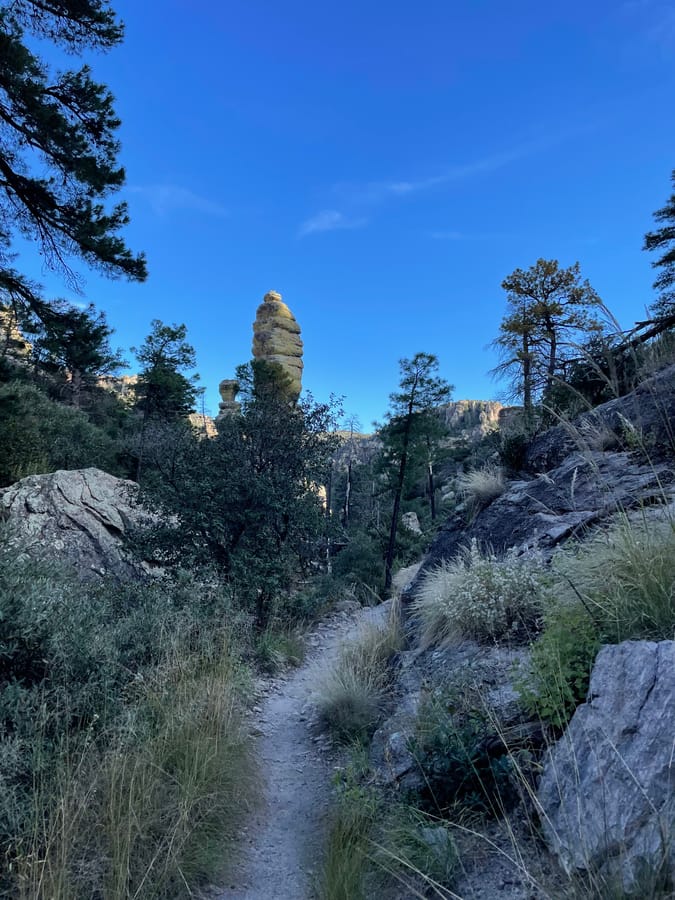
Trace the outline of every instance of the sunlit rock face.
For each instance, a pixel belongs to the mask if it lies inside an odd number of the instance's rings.
[[[253,328],[254,333],[252,351],[255,360],[279,364],[291,381],[288,392],[295,401],[301,393],[303,364],[302,360],[303,344],[300,334],[301,330],[293,314],[277,292],[271,291],[264,295],[262,304],[258,307]]]

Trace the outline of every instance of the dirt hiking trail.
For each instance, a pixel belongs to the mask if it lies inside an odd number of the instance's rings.
[[[252,726],[259,737],[257,750],[264,800],[247,823],[242,835],[244,847],[240,860],[225,887],[211,895],[216,900],[312,900],[317,897],[315,886],[321,865],[327,817],[330,806],[334,759],[330,751],[330,741],[321,735],[316,727],[312,698],[323,675],[333,664],[343,643],[354,638],[364,625],[385,623],[391,607],[390,601],[371,608],[337,614],[321,624],[309,635],[307,659],[301,667],[284,676],[265,682],[262,688],[264,698],[253,710]]]

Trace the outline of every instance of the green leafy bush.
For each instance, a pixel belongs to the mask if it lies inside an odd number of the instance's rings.
[[[462,699],[462,693],[456,687],[436,691],[430,695],[420,710],[415,737],[411,745],[411,749],[424,777],[424,786],[420,794],[421,807],[433,813],[446,815],[454,808],[460,807],[491,815],[499,815],[516,802],[518,795],[512,775],[512,761],[506,750],[489,752],[493,732],[487,720],[477,708],[472,709]]]
[[[498,451],[502,465],[509,471],[519,473],[524,467],[527,451],[531,438],[527,433],[513,429],[502,432]]]
[[[501,558],[489,551],[481,553],[474,539],[468,549],[449,562],[444,562],[425,577],[419,589],[412,608],[419,629],[421,645],[426,646],[434,644],[446,645],[465,637],[488,641],[509,636],[517,638],[527,634],[536,625],[542,610],[542,593],[546,580],[543,560],[538,553],[518,557],[513,549]]]
[[[383,571],[383,550],[380,542],[367,531],[359,531],[350,535],[347,545],[335,555],[333,562],[333,572],[334,576],[356,586],[357,594],[361,594],[361,599],[372,598],[373,594],[378,592],[381,586]]]
[[[215,585],[197,584],[184,576],[176,582],[117,584],[106,581],[86,584],[64,569],[20,561],[0,546],[0,854],[11,864],[0,877],[0,896],[47,896],[62,900],[74,896],[154,896],[172,894],[167,885],[198,881],[227,855],[215,850],[216,835],[227,834],[250,795],[248,739],[240,728],[237,698],[245,681],[225,626],[229,600]]]
[[[526,671],[521,671],[517,685],[524,707],[533,715],[557,728],[564,728],[577,707],[586,698],[592,666],[601,644],[600,631],[581,603],[562,603],[547,612],[545,619],[545,630],[532,647],[531,659]]]
[[[30,385],[13,382],[0,386],[0,445],[3,449],[0,458],[0,486],[9,485],[24,477],[56,470],[96,466],[114,474],[121,472],[117,457],[117,445],[105,431],[90,422],[85,413],[51,400],[37,388]]]

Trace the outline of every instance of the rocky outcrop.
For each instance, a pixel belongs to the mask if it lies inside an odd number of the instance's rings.
[[[239,382],[235,379],[223,379],[219,385],[219,391],[221,398],[219,405],[218,419],[239,413],[241,407],[236,398],[240,388]]]
[[[212,438],[217,435],[217,429],[215,421],[212,417],[202,413],[194,413],[188,414],[187,419],[189,423],[195,431],[198,437],[203,438],[203,437]]]
[[[15,363],[28,361],[32,346],[19,329],[16,315],[11,307],[0,305],[0,359],[10,358]]]
[[[673,750],[675,731],[675,641],[655,643],[642,641],[602,647],[593,669],[587,702],[577,709],[565,734],[546,756],[538,794],[543,832],[548,843],[568,873],[594,868],[622,881],[626,891],[640,897],[648,895],[645,885],[640,886],[641,873],[659,870],[675,879],[675,765]]]
[[[546,472],[557,466],[571,453],[580,448],[584,450],[607,449],[627,447],[646,450],[652,458],[672,457],[675,451],[675,365],[671,365],[644,381],[631,393],[603,404],[575,419],[572,423],[557,425],[536,438],[528,449],[525,464],[527,471],[534,473]]]
[[[531,741],[533,731],[521,707],[519,696],[513,684],[516,671],[524,673],[529,659],[529,649],[494,646],[487,648],[469,639],[450,648],[405,650],[397,654],[397,675],[390,699],[389,715],[373,735],[370,750],[370,760],[379,783],[418,793],[423,788],[424,776],[411,749],[411,744],[417,729],[420,706],[430,691],[444,691],[450,687],[465,694],[468,689],[481,699],[483,711],[491,725],[490,738],[498,754],[506,752],[500,742],[504,735],[509,735],[514,744],[520,740],[519,732]],[[534,723],[540,732],[540,723]]]
[[[421,574],[441,561],[451,558],[472,539],[499,552],[515,547],[523,551],[536,544],[548,558],[563,541],[581,536],[619,511],[664,507],[675,500],[675,364],[645,381],[633,393],[601,405],[569,424],[556,426],[535,439],[528,450],[525,469],[516,480],[509,482],[506,491],[471,520],[465,509],[458,508],[440,530],[424,562]]]
[[[99,387],[112,393],[127,407],[133,406],[137,398],[136,389],[139,377],[136,373],[132,375],[110,376],[102,376],[98,378],[97,383]]]
[[[253,328],[254,333],[252,351],[255,360],[279,364],[291,381],[289,392],[293,399],[297,399],[301,393],[303,365],[302,359],[303,345],[300,335],[301,330],[293,314],[277,292],[272,291],[265,294],[262,304],[258,307]]]
[[[505,492],[482,511],[468,525],[466,513],[461,511],[450,517],[438,534],[425,560],[424,571],[444,560],[452,558],[460,549],[475,538],[481,546],[491,546],[498,554],[514,546],[523,551],[535,545],[548,557],[561,542],[579,536],[587,529],[607,519],[619,510],[663,504],[675,496],[675,465],[669,462],[649,463],[628,452],[572,452],[561,464],[544,474],[526,477],[510,482]]]
[[[452,437],[473,442],[478,441],[488,433],[497,428],[502,404],[496,401],[472,400],[461,400],[445,403],[438,408],[438,416],[448,429]]]
[[[137,484],[120,479],[94,468],[70,471],[60,470],[50,474],[29,476],[0,492],[0,518],[8,525],[8,540],[18,553],[37,560],[48,560],[73,565],[81,577],[112,576],[121,579],[135,577],[148,568],[133,560],[124,548],[123,539],[130,527],[141,524],[148,519],[136,504]]]

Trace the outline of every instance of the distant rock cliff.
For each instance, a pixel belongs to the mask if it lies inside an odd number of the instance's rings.
[[[454,437],[470,441],[477,441],[498,427],[500,412],[503,408],[501,402],[485,400],[459,400],[449,402],[439,407],[439,415]]]

